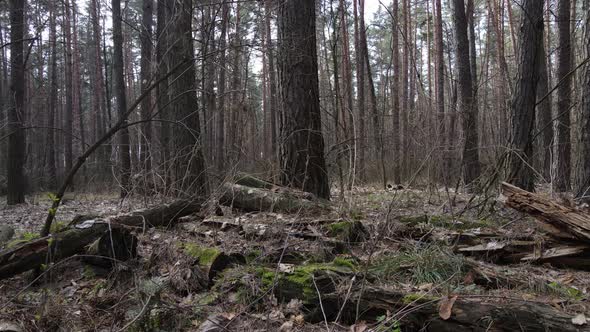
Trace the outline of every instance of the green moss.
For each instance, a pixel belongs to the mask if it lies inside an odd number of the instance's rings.
[[[54,221],[51,226],[50,229],[50,233],[55,234],[53,233],[57,233],[67,228],[67,223],[66,223],[62,221]]]
[[[423,303],[425,302],[437,300],[438,298],[431,296],[430,296],[423,294],[413,293],[409,293],[402,298],[402,303],[406,305],[413,303]]]
[[[564,296],[572,300],[574,300],[578,301],[583,299],[584,297],[583,293],[579,290],[575,288],[567,286],[562,285],[556,282],[552,282],[548,284],[549,289],[559,295]]]
[[[37,233],[30,232],[26,232],[22,234],[21,234],[19,238],[11,241],[6,244],[6,248],[12,248],[17,246],[23,243],[29,242],[31,241],[39,238],[39,234]]]
[[[340,257],[336,257],[333,261],[332,263],[337,266],[347,267],[351,269],[351,270],[355,270],[357,266],[357,263],[351,258]]]
[[[183,250],[186,254],[199,260],[199,264],[204,265],[211,265],[220,253],[219,249],[213,248],[203,248],[197,244],[189,243],[183,243],[182,246]]]
[[[197,304],[200,306],[212,305],[213,304],[219,299],[219,293],[213,291],[211,292],[205,293],[202,297],[198,299]]]
[[[246,262],[249,264],[256,260],[257,259],[261,256],[262,256],[262,251],[258,249],[256,249],[249,251],[245,256]]]

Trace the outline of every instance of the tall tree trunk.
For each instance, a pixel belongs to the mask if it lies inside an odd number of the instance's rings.
[[[539,73],[537,91],[537,101],[541,101],[541,98],[546,98],[541,103],[537,105],[538,119],[537,123],[538,133],[540,140],[541,168],[542,174],[545,179],[550,180],[551,174],[552,144],[554,136],[552,109],[552,98],[550,93],[549,95],[549,87],[547,61],[547,55],[545,51],[544,42],[541,42],[539,49],[539,60],[538,67]]]
[[[477,110],[474,98],[473,78],[471,73],[470,62],[467,20],[464,0],[454,0],[454,9],[453,7],[455,29],[457,68],[458,72],[459,104],[462,119],[463,135],[465,140],[463,150],[463,179],[466,186],[471,189],[476,189],[477,185],[477,181],[480,175],[480,170],[478,144],[479,146],[477,119]]]
[[[168,187],[170,183],[170,151],[171,147],[170,132],[170,123],[166,121],[171,120],[168,104],[168,80],[164,80],[157,85],[155,93],[157,110],[159,117],[163,120],[160,124],[159,140],[160,144],[159,148],[160,152],[160,169],[163,174],[164,180],[164,186]],[[168,21],[166,5],[166,0],[157,0],[157,14],[156,37],[157,37],[156,52],[157,74],[158,78],[163,77],[168,71],[168,63],[166,57],[166,53],[168,49],[167,37],[168,33]]]
[[[435,75],[436,79],[435,83],[436,99],[436,111],[439,130],[438,140],[441,145],[441,149],[440,159],[442,168],[437,169],[442,176],[443,183],[446,185],[450,184],[450,178],[447,170],[450,169],[450,163],[451,157],[448,150],[448,141],[446,135],[446,125],[444,89],[444,83],[445,79],[444,70],[444,51],[443,40],[442,13],[441,0],[435,0],[435,17],[434,21],[435,45]]]
[[[570,0],[559,0],[558,5],[557,22],[559,39],[558,56],[557,80],[559,83],[557,94],[557,119],[555,122],[555,140],[554,178],[552,182],[554,192],[564,192],[570,190],[571,166],[570,116],[572,85],[572,75],[568,75],[572,68],[571,42],[570,29]]]
[[[365,80],[364,53],[361,44],[359,28],[358,0],[353,0],[354,39],[355,45],[355,60],[357,88],[357,112],[358,126],[355,135],[357,143],[357,172],[359,180],[364,181],[366,172],[365,167],[365,137],[366,133],[365,124]]]
[[[356,139],[354,131],[355,123],[353,117],[353,97],[352,74],[352,67],[350,61],[350,52],[346,5],[344,0],[339,0],[340,27],[341,52],[342,58],[341,74],[343,82],[342,86],[343,108],[344,113],[342,114],[343,126],[345,136],[346,156],[349,160],[349,177],[347,185],[350,189],[355,179],[355,169],[356,143]],[[350,147],[352,142],[355,151]]]
[[[196,69],[194,59],[192,39],[192,0],[186,0],[176,1],[171,0],[167,5],[169,10],[174,10],[168,15],[171,26],[168,53],[168,64],[177,64],[188,60],[187,64],[178,69],[178,73],[170,78],[169,94],[171,111],[179,125],[174,128],[176,134],[172,137],[174,149],[174,174],[175,188],[178,196],[187,197],[197,196],[202,197],[208,195],[208,190],[203,153],[203,144],[201,137],[196,88]]]
[[[10,0],[10,20],[11,28],[10,37],[11,71],[10,100],[13,100],[8,111],[8,131],[9,135],[8,140],[7,183],[7,204],[10,205],[25,203],[25,182],[24,168],[25,158],[25,149],[26,145],[23,125],[25,116],[24,111],[25,103],[24,99],[25,91],[24,33],[25,25],[25,10],[26,0]]]
[[[272,0],[265,0],[265,26],[267,37],[266,47],[268,64],[267,67],[269,78],[270,106],[271,140],[272,162],[274,167],[276,167],[278,162],[278,136],[277,119],[279,114],[278,105],[277,84],[274,48],[272,35],[271,22],[271,4]]]
[[[112,0],[113,39],[113,74],[115,95],[119,117],[123,116],[127,109],[126,90],[123,63],[123,46],[122,23],[120,0]],[[128,128],[124,128],[119,131],[119,176],[119,183],[121,187],[120,195],[122,198],[127,196],[129,192],[131,166],[130,145],[130,138]]]
[[[393,68],[391,84],[392,114],[393,156],[393,181],[398,184],[401,183],[402,161],[400,118],[400,97],[401,77],[399,45],[399,31],[400,27],[399,20],[399,7],[398,0],[393,0],[392,7],[392,46],[392,58]]]
[[[65,46],[64,50],[65,54],[65,95],[66,93],[65,112],[64,134],[65,142],[65,166],[66,172],[72,168],[73,162],[73,109],[74,105],[73,94],[73,87],[72,52],[72,48],[71,15],[70,0],[64,0],[64,32]]]
[[[535,113],[536,91],[539,78],[538,72],[539,48],[543,40],[543,1],[537,0],[525,0],[522,5],[523,11],[521,18],[521,31],[518,59],[518,71],[513,100],[511,104],[512,127],[511,138],[511,153],[509,175],[509,180],[512,184],[529,191],[534,190],[534,174],[532,169],[533,145],[532,136],[535,120]]]
[[[152,79],[151,67],[152,51],[152,37],[153,15],[153,0],[143,0],[142,11],[141,44],[141,66],[140,73],[141,89],[143,93],[151,85]],[[152,105],[151,94],[142,100],[141,105],[141,118],[144,122],[141,127],[140,142],[140,159],[141,167],[147,171],[151,171],[151,158],[152,128],[151,122],[149,122]]]
[[[340,85],[340,71],[338,63],[338,42],[337,33],[338,29],[336,15],[333,11],[333,0],[330,0],[330,12],[332,20],[331,56],[332,60],[334,80],[334,88],[335,96],[333,104],[334,104],[334,119],[335,137],[336,153],[336,162],[338,178],[339,179],[340,199],[344,201],[344,196],[346,187],[345,183],[342,159],[345,155],[346,144],[341,143],[345,126],[345,115],[341,90]]]
[[[401,152],[399,156],[401,159],[401,173],[407,176],[409,171],[408,166],[408,151],[409,133],[410,133],[408,120],[409,106],[409,74],[410,70],[409,66],[410,54],[411,50],[409,33],[410,35],[409,23],[410,25],[409,12],[409,0],[402,0],[403,22],[402,34],[403,52],[401,72],[401,82],[400,87],[402,91],[400,95],[401,100],[400,121],[400,140]]]
[[[56,12],[55,3],[51,2],[49,6],[50,23],[49,21],[50,29],[49,41],[50,45],[49,76],[50,81],[49,106],[47,140],[46,148],[47,150],[47,159],[46,163],[47,167],[47,180],[46,182],[48,189],[53,190],[57,189],[56,153],[55,144],[55,132],[53,129],[55,126],[55,119],[57,111],[57,96],[58,92],[57,71],[57,45],[56,41],[57,35],[56,30]]]
[[[227,42],[227,28],[229,21],[229,4],[224,0],[222,6],[221,31],[219,46],[219,68],[218,91],[219,99],[217,121],[217,135],[215,145],[216,143],[216,155],[217,167],[219,171],[223,171],[225,167],[225,133],[226,135],[225,126],[225,104],[226,70],[227,58],[226,54]]]
[[[74,0],[71,4],[72,10],[72,85],[72,104],[73,115],[77,118],[78,134],[79,140],[77,145],[79,146],[79,155],[85,150],[86,140],[82,107],[81,70],[80,66],[81,64],[81,52],[78,39],[78,14],[76,2]],[[86,180],[86,166],[83,166],[80,173],[82,178]]]
[[[360,34],[359,39],[360,47],[356,50],[362,52],[363,63],[360,64],[365,70],[364,72],[367,78],[367,84],[369,91],[369,103],[371,112],[373,128],[372,143],[376,152],[375,160],[379,160],[381,171],[381,177],[383,186],[385,187],[387,183],[387,179],[384,164],[383,130],[377,104],[377,100],[370,62],[368,48],[365,22],[364,18],[365,10],[365,0],[359,0],[359,14],[360,12],[359,32]]]
[[[279,6],[278,22],[279,42],[279,65],[280,93],[283,112],[282,149],[282,183],[313,193],[320,197],[329,199],[330,195],[327,170],[324,155],[324,143],[321,131],[321,122],[319,96],[318,67],[317,61],[315,0],[285,0]]]
[[[216,71],[216,43],[215,39],[216,21],[215,17],[217,12],[216,7],[208,5],[203,13],[203,22],[204,28],[202,32],[204,37],[203,72],[203,103],[205,112],[205,125],[206,131],[204,137],[207,137],[206,142],[211,147],[208,151],[212,154],[208,155],[213,158],[215,165],[220,165],[219,161],[215,160],[217,154],[212,152],[215,150],[212,148],[215,144],[215,126],[218,115],[215,89]],[[222,169],[218,168],[217,171],[222,173]]]
[[[240,10],[241,6],[240,2],[236,3],[235,26],[235,33],[232,42],[234,54],[232,65],[232,80],[231,84],[232,96],[232,107],[230,117],[231,126],[235,129],[228,132],[229,140],[229,144],[231,151],[231,157],[230,161],[234,163],[238,162],[241,148],[241,142],[239,142],[240,133],[244,124],[239,123],[239,118],[243,108],[241,86],[242,78],[240,65],[242,52],[241,51],[242,43],[241,28],[241,15]]]
[[[580,120],[579,131],[580,129],[580,163],[578,181],[575,186],[575,195],[586,203],[590,201],[590,94],[587,92],[590,91],[590,64],[586,63],[583,68],[582,79],[580,88],[583,93],[581,93]],[[590,0],[585,0],[584,4],[585,12],[583,45],[584,57],[586,58],[590,57]]]

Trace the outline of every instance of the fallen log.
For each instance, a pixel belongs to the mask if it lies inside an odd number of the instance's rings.
[[[76,254],[85,253],[88,245],[99,239],[103,239],[102,247],[110,248],[117,248],[112,258],[119,259],[127,259],[133,256],[135,242],[128,237],[126,228],[131,227],[146,228],[160,226],[167,226],[177,221],[181,217],[198,211],[201,206],[200,202],[192,202],[181,200],[168,204],[109,217],[82,221],[78,218],[78,223],[70,225],[66,230],[24,243],[19,243],[14,247],[0,252],[0,279],[7,278],[26,271],[40,267],[45,264],[58,261]],[[119,235],[113,238],[111,232],[114,228]],[[106,249],[90,253],[102,255]],[[114,241],[116,240],[127,239],[126,241]]]
[[[246,173],[238,173],[235,178],[235,183],[241,185],[254,188],[267,189],[271,189],[279,187],[279,186],[271,182],[263,180]]]
[[[468,297],[464,298],[459,295],[452,305],[449,319],[443,319],[440,307],[441,303],[444,299],[437,299],[426,295],[422,296],[415,294],[410,297],[405,293],[380,287],[368,286],[352,292],[349,303],[345,306],[344,317],[354,318],[356,312],[362,313],[360,319],[372,320],[389,312],[393,313],[404,331],[497,331],[590,331],[590,325],[579,326],[572,323],[572,318],[576,315],[569,315],[555,309],[550,305],[542,303],[523,301],[504,300],[500,303],[483,301],[475,297]]]
[[[331,263],[307,264],[296,266],[283,264],[277,268],[259,268],[252,270],[233,271],[230,278],[222,281],[214,287],[222,291],[230,286],[235,293],[241,287],[251,287],[252,278],[258,278],[262,290],[271,290],[278,301],[288,303],[295,299],[300,300],[306,321],[314,323],[325,321],[339,321],[350,324],[360,321],[376,322],[385,320],[380,327],[385,330],[396,325],[403,331],[544,331],[563,331],[567,332],[590,331],[590,325],[576,325],[571,321],[576,315],[562,312],[545,303],[534,302],[502,298],[501,301],[488,301],[486,296],[458,295],[449,306],[448,298],[442,298],[423,293],[409,293],[404,291],[372,285],[370,279],[356,271],[353,261],[335,260]],[[448,305],[444,313],[441,308],[444,304]]]
[[[221,187],[222,194],[219,200],[220,204],[245,211],[249,212],[256,211],[293,213],[303,211],[309,211],[326,210],[330,206],[328,202],[320,199],[311,194],[282,187],[276,190],[272,190],[250,187],[237,184],[226,183]]]
[[[524,190],[503,181],[502,188],[503,202],[508,206],[516,210],[532,216],[542,223],[545,229],[551,236],[562,239],[575,239],[590,243],[590,216],[584,213],[563,205],[558,204],[548,198]]]

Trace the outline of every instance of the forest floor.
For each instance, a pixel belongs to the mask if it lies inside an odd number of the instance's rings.
[[[43,282],[31,285],[31,272],[0,281],[0,329],[11,324],[20,331],[288,331],[407,331],[403,320],[412,313],[404,308],[455,298],[500,305],[508,302],[544,304],[572,318],[574,323],[585,329],[585,315],[590,317],[589,307],[590,273],[583,271],[556,267],[548,264],[506,263],[489,244],[538,236],[543,232],[534,220],[505,207],[493,197],[487,199],[445,191],[409,189],[390,191],[365,187],[347,193],[346,202],[321,213],[246,213],[224,207],[223,216],[209,215],[187,216],[170,229],[150,229],[134,232],[139,239],[138,258],[118,265],[111,271],[96,270],[76,259],[69,260],[49,272]],[[70,197],[59,210],[55,220],[66,225],[77,214],[107,215],[132,210],[159,203],[157,198],[120,200],[114,195],[77,194]],[[40,194],[28,198],[28,204],[12,207],[0,205],[0,223],[14,226],[17,240],[31,238],[39,229],[50,205],[50,199]],[[406,294],[401,301],[406,305],[397,311],[383,310],[374,312],[357,304],[356,311],[343,308],[355,302],[352,289],[367,287],[369,281],[371,286]],[[208,285],[197,284],[192,267],[195,255],[203,259],[203,252],[238,253],[246,259],[244,263],[214,275]],[[344,279],[334,291],[346,294],[344,303],[322,299],[323,285],[319,286],[320,270]],[[482,243],[479,239],[488,236],[485,250],[462,250]],[[439,315],[445,316],[445,305],[441,303]]]

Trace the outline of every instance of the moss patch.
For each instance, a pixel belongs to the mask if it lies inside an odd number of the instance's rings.
[[[182,243],[181,246],[185,254],[198,259],[199,260],[199,264],[204,265],[211,265],[219,254],[222,253],[218,249],[214,248],[204,248],[198,245],[191,243]]]
[[[406,305],[414,303],[422,303],[436,300],[439,299],[435,297],[417,293],[409,293],[402,298],[402,303]]]
[[[345,221],[341,222],[335,223],[328,225],[328,236],[335,237],[343,241],[350,242],[358,242],[362,241],[368,237],[368,234],[363,225],[360,221]]]

